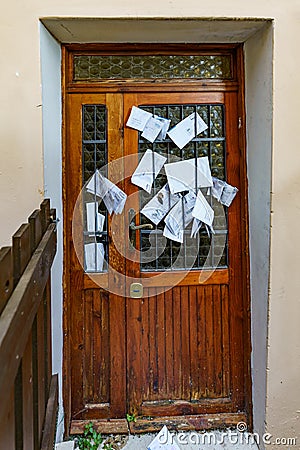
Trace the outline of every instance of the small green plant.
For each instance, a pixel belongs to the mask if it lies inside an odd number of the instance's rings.
[[[128,414],[127,412],[126,417],[127,421],[130,422],[136,422],[137,420],[136,416],[133,412],[133,414]]]
[[[104,444],[103,449],[104,450],[114,450],[112,446],[112,444],[108,443],[110,444]]]
[[[80,450],[97,450],[99,446],[103,441],[101,434],[96,431],[93,426],[92,422],[89,422],[86,426],[85,424],[83,436],[79,437],[77,442]]]

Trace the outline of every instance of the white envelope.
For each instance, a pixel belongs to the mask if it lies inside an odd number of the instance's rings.
[[[133,106],[131,110],[131,111],[130,115],[126,124],[128,127],[133,128],[140,131],[143,131],[148,121],[152,116],[152,114],[147,111],[145,111],[135,106]]]
[[[174,439],[170,432],[168,430],[166,426],[164,426],[157,435],[152,442],[148,445],[147,450],[180,450],[180,449]]]
[[[189,142],[200,133],[206,130],[208,127],[207,125],[199,115],[198,113],[192,113],[187,117],[180,122],[167,133],[173,142],[181,149]]]
[[[213,222],[214,216],[214,211],[211,207],[202,193],[200,189],[197,194],[197,196],[194,208],[192,213],[193,217],[197,218],[199,220],[210,227],[211,227]]]
[[[84,245],[85,263],[85,270],[88,272],[100,272],[103,270],[104,256],[104,248],[102,243],[90,243]]]
[[[156,117],[152,117],[148,120],[141,136],[146,139],[152,143],[153,143],[162,130],[164,125],[164,122],[157,117],[155,116]]]
[[[207,156],[203,157],[197,158],[197,171],[196,168],[196,162],[195,158],[190,159],[172,163],[165,164],[165,170],[168,181],[169,187],[172,194],[188,190],[195,190],[201,187],[211,187],[213,184],[209,165],[209,161]],[[196,174],[197,176],[197,188],[196,185]]]
[[[131,178],[131,182],[136,185],[142,188],[147,192],[150,193],[154,179],[155,179],[167,159],[167,158],[157,153],[153,152],[149,149],[147,149]]]
[[[171,194],[167,183],[146,205],[142,208],[141,213],[149,219],[156,225],[161,221],[174,205],[178,202],[181,197],[181,194]]]
[[[87,231],[91,232],[102,231],[105,219],[105,216],[98,212],[98,203],[96,202],[90,202],[86,204],[87,226]]]

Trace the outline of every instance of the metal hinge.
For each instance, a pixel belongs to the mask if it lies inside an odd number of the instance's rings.
[[[238,119],[238,129],[241,129],[242,127],[242,119],[240,116]]]

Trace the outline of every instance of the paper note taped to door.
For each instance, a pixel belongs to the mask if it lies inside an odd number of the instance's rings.
[[[135,106],[133,106],[131,110],[131,112],[126,124],[129,127],[135,129],[139,131],[143,131],[147,123],[152,116],[152,114],[147,111],[145,111]]]
[[[230,206],[238,191],[237,187],[232,186],[224,181],[214,177],[212,179],[213,181],[212,194],[219,202],[228,207]]]
[[[181,149],[200,133],[206,130],[208,127],[207,125],[199,115],[198,113],[192,113],[187,117],[180,122],[167,133],[173,142]]]
[[[167,183],[142,209],[141,212],[144,215],[149,219],[156,225],[161,221],[170,210],[181,198],[181,194],[171,194]]]
[[[131,182],[136,185],[142,188],[150,194],[152,186],[154,180],[160,171],[164,164],[167,158],[149,149],[147,149],[131,178]]]
[[[127,197],[127,195],[117,186],[105,177],[97,170],[96,171],[86,186],[86,190],[90,193],[99,197],[102,199],[110,215],[114,212],[114,213],[118,214],[122,213]]]
[[[192,213],[193,217],[194,217],[204,223],[211,227],[213,222],[214,216],[214,211],[211,207],[202,193],[200,189],[197,194],[197,196],[194,208]]]
[[[163,233],[165,237],[178,242],[183,243],[184,229],[190,224],[193,219],[192,212],[194,208],[196,199],[196,195],[192,192],[188,192],[185,196],[183,196],[169,212],[165,219],[165,227]]]
[[[164,426],[157,435],[147,448],[147,450],[180,450],[180,449],[177,444],[174,440],[174,435],[169,432],[166,426]]]
[[[170,190],[172,194],[188,190],[196,190],[201,187],[209,187],[213,186],[208,157],[207,156],[194,159],[196,158],[165,164],[165,170]]]

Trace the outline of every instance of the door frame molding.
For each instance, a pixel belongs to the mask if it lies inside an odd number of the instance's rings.
[[[63,332],[64,336],[63,361],[63,395],[65,414],[65,429],[68,436],[71,416],[71,403],[70,362],[70,348],[71,344],[69,331],[70,317],[70,309],[67,301],[70,296],[68,280],[69,276],[66,265],[70,255],[70,244],[67,240],[67,231],[68,224],[66,218],[67,191],[68,175],[66,167],[68,143],[67,130],[68,117],[67,96],[72,93],[143,92],[207,91],[238,91],[238,113],[240,120],[238,132],[238,138],[242,164],[240,164],[240,176],[244,181],[241,192],[242,222],[242,242],[244,253],[242,260],[243,286],[243,303],[244,339],[246,343],[244,355],[245,375],[245,400],[249,429],[252,429],[252,400],[251,377],[251,347],[250,288],[249,255],[248,196],[246,158],[246,132],[245,97],[244,86],[245,82],[243,52],[243,45],[227,44],[214,45],[182,44],[164,44],[167,53],[174,53],[176,47],[179,54],[188,49],[211,52],[217,49],[221,52],[230,50],[235,53],[236,63],[236,68],[234,72],[236,79],[232,81],[200,80],[202,81],[187,80],[183,82],[153,83],[142,81],[136,82],[129,79],[125,82],[81,83],[72,83],[71,74],[70,59],[74,51],[81,51],[87,53],[105,51],[109,54],[121,46],[109,44],[67,44],[62,47],[62,78],[63,120],[62,132],[63,142],[62,160],[63,168],[63,197],[64,233],[63,304]],[[138,49],[138,44],[124,45],[129,54]],[[148,54],[153,53],[156,44],[148,44],[147,49]],[[140,44],[144,49],[146,44]]]

